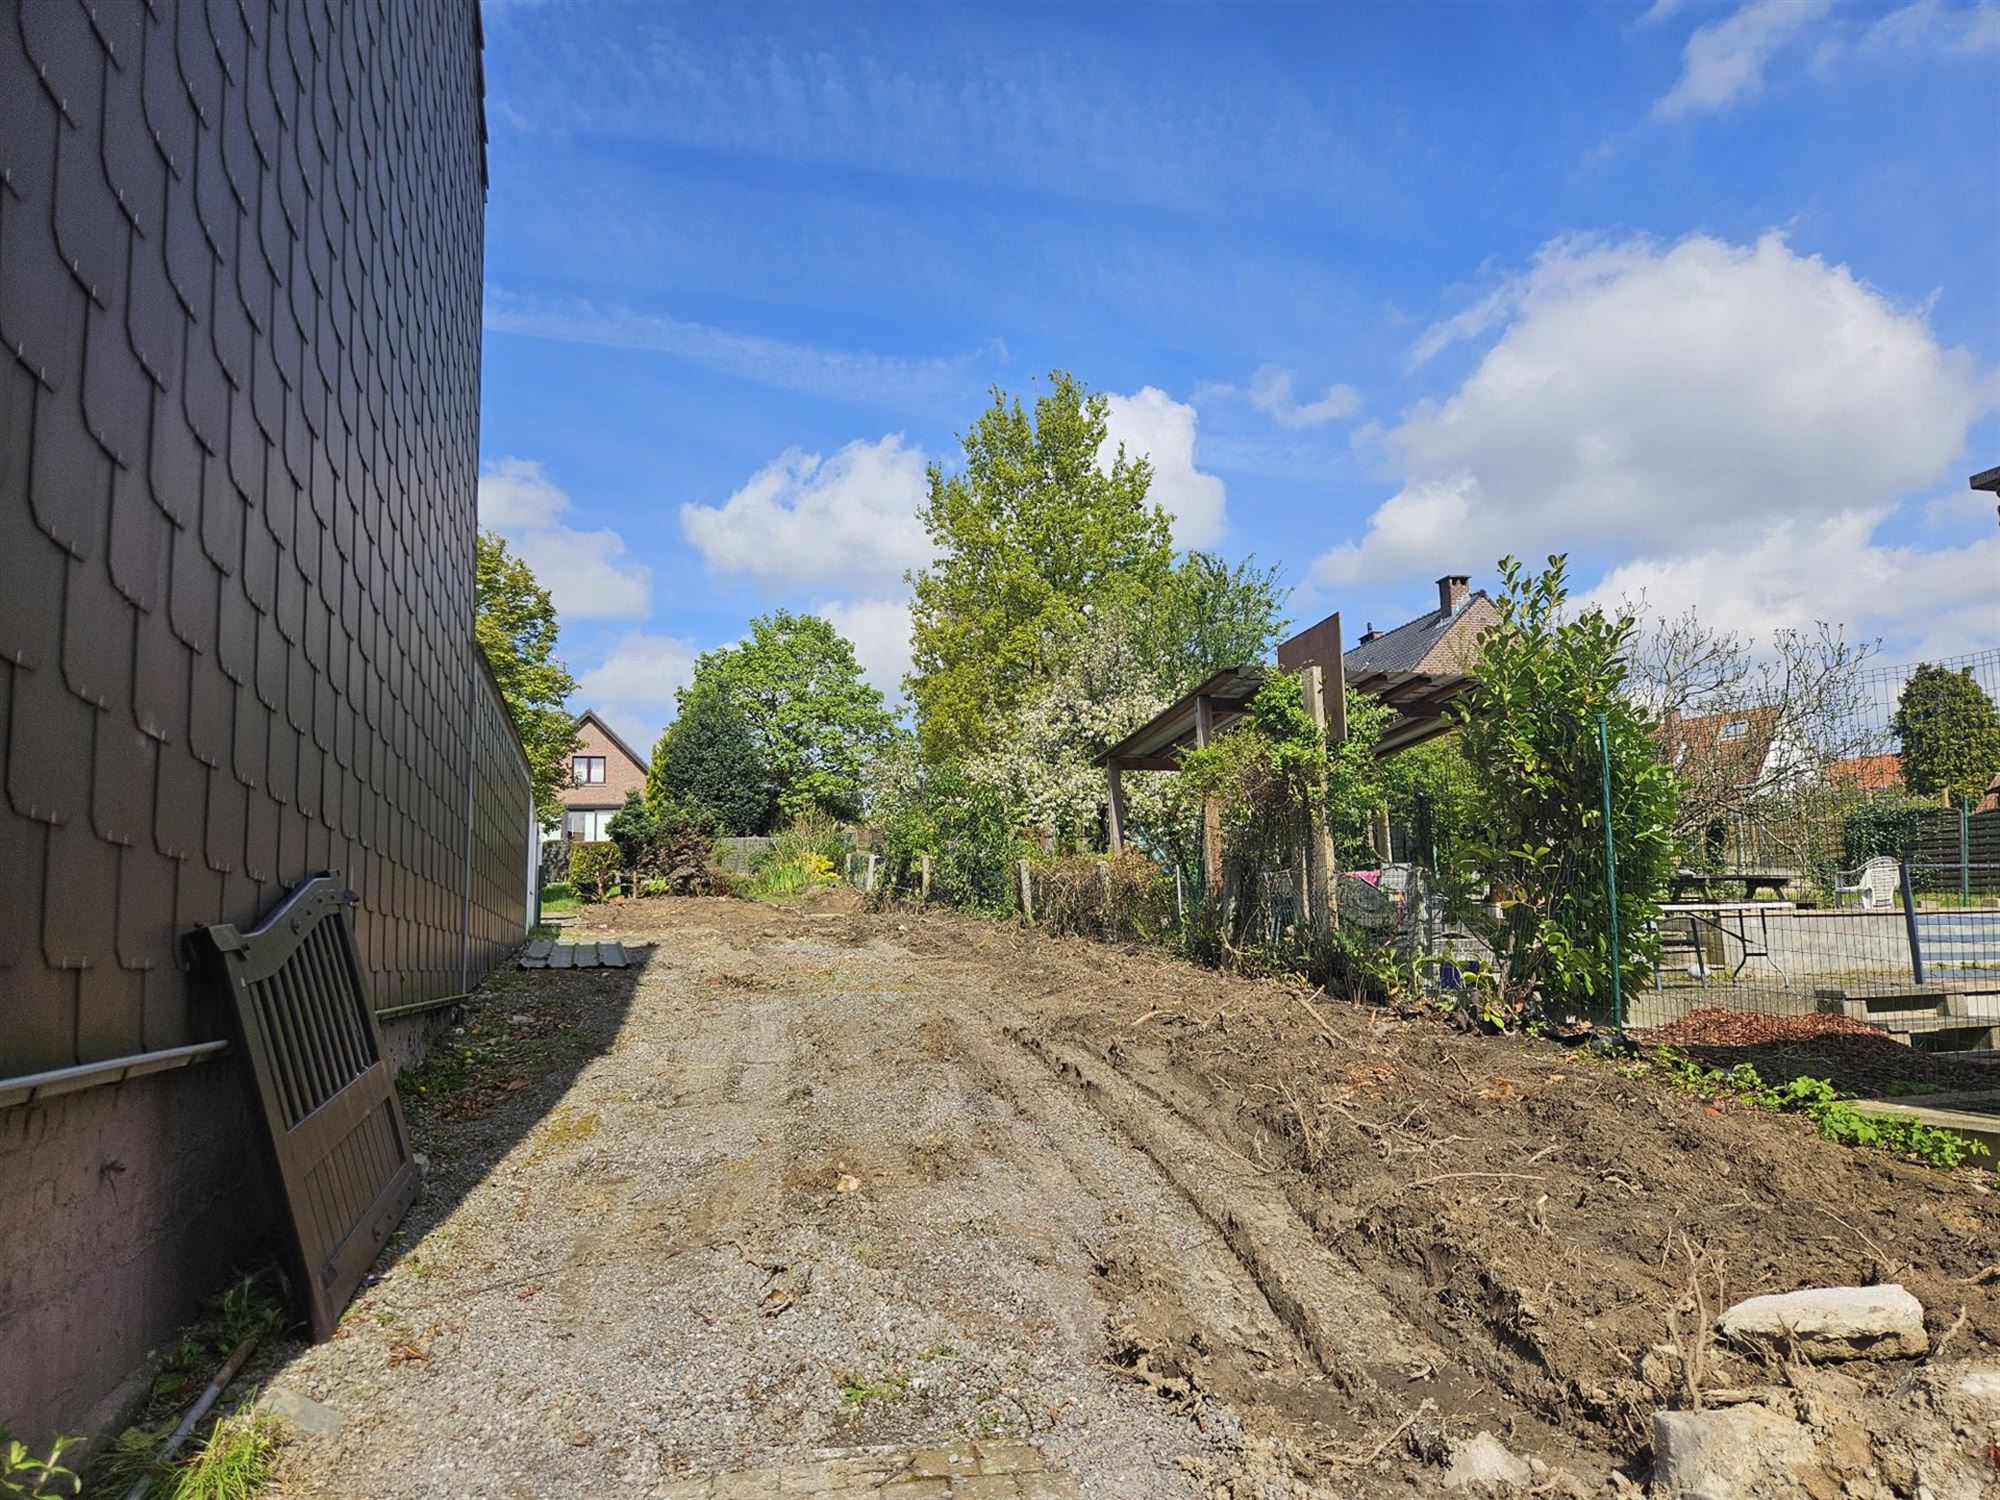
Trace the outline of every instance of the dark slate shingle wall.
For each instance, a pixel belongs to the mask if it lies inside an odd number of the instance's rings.
[[[525,864],[526,775],[478,668],[471,634],[484,168],[477,21],[473,0],[154,0],[87,7],[77,0],[15,0],[0,6],[0,992],[0,1077],[166,1047],[217,1032],[180,973],[177,934],[217,919],[249,923],[313,870],[339,868],[360,893],[359,938],[381,1008],[452,993],[487,967],[520,917]],[[483,744],[480,783],[467,797],[474,738]],[[494,826],[467,833],[469,804]]]

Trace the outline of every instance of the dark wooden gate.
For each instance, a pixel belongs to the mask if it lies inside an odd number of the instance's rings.
[[[395,1090],[356,954],[349,913],[353,897],[338,874],[322,874],[305,883],[258,928],[246,934],[226,923],[198,931],[231,994],[238,1036],[265,1120],[274,1165],[288,1211],[306,1311],[315,1339],[330,1337],[348,1300],[417,1194],[420,1178],[409,1149]]]

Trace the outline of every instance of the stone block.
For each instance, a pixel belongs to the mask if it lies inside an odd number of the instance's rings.
[[[1481,1431],[1470,1439],[1454,1445],[1449,1466],[1444,1479],[1445,1488],[1453,1490],[1479,1488],[1498,1490],[1527,1486],[1533,1477],[1527,1462],[1512,1453],[1489,1432]]]
[[[1927,1352],[1929,1345],[1920,1302],[1898,1284],[1880,1286],[1819,1288],[1753,1297],[1727,1310],[1718,1324],[1722,1335],[1735,1342],[1762,1341],[1782,1353],[1796,1349],[1804,1358],[1817,1361],[1914,1357]]]
[[[1660,1411],[1653,1416],[1654,1471],[1650,1493],[1654,1500],[1761,1500],[1768,1496],[1804,1495],[1830,1482],[1820,1465],[1811,1435],[1799,1422],[1763,1406],[1754,1404],[1699,1411]]]

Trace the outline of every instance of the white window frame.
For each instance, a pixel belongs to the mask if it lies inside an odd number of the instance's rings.
[[[608,838],[606,830],[609,821],[615,813],[616,809],[571,809],[565,812],[564,827],[564,837],[573,842],[601,842]]]
[[[579,786],[605,784],[607,770],[607,756],[578,754],[572,757],[572,770],[573,784]],[[594,769],[596,775],[589,774]]]

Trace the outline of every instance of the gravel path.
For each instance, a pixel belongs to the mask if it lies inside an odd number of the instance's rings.
[[[352,1307],[338,1338],[298,1354],[268,1377],[339,1412],[337,1431],[298,1439],[287,1462],[290,1492],[427,1496],[705,1495],[786,1493],[1186,1495],[1240,1450],[1240,1416],[1179,1378],[1172,1347],[1183,1339],[1287,1388],[1319,1379],[1229,1248],[1148,1157],[1004,1034],[1011,1017],[992,983],[944,980],[895,941],[895,923],[736,902],[656,902],[587,936],[623,938],[644,960],[630,971],[506,974],[482,990],[467,1031],[506,1036],[521,1077],[464,1081],[412,1103],[413,1132],[433,1159],[430,1183],[394,1261]]]

